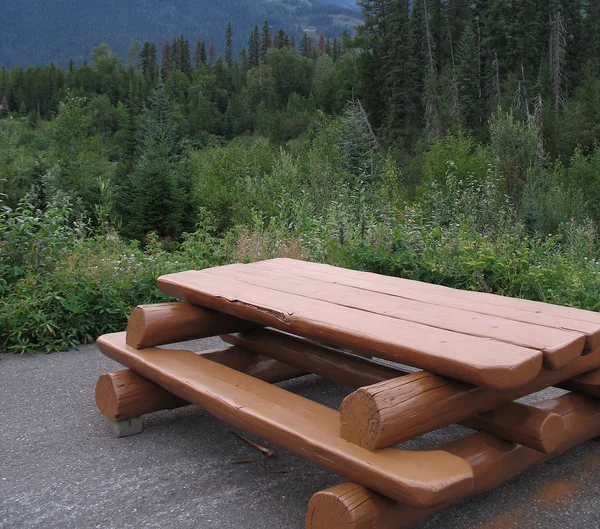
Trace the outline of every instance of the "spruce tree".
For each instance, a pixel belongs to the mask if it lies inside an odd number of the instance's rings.
[[[388,21],[389,29],[389,47],[386,59],[385,69],[386,73],[386,90],[388,98],[388,105],[386,129],[386,136],[388,144],[400,144],[402,137],[406,135],[409,122],[410,105],[412,97],[409,78],[406,74],[410,69],[411,44],[406,35],[410,35],[409,18],[409,0],[396,0],[390,4]]]
[[[269,24],[267,20],[264,21],[262,32],[261,50],[260,57],[261,61],[265,61],[267,56],[268,52],[272,45],[272,39]]]
[[[225,35],[225,60],[229,70],[231,70],[233,66],[233,34],[231,22],[228,22]]]
[[[170,44],[167,40],[163,42],[162,50],[161,69],[161,73],[163,80],[167,80],[169,78],[170,68],[170,61],[171,55]]]
[[[250,69],[258,66],[260,58],[259,28],[256,25],[251,32],[248,43],[248,65]]]
[[[179,50],[180,54],[180,67],[181,71],[189,77],[191,77],[192,68],[191,59],[189,40],[184,38],[183,35],[180,38]]]
[[[467,128],[474,130],[478,128],[480,124],[480,90],[478,74],[478,62],[476,37],[472,25],[470,24],[466,26],[458,44],[458,48],[456,54],[456,64],[457,78],[461,108],[461,114],[463,117]]]
[[[26,118],[28,115],[27,109],[25,103],[23,102],[22,101],[19,110],[19,117],[22,118]]]
[[[5,95],[2,99],[1,104],[0,115],[0,119],[4,119],[4,118],[8,117],[9,111],[9,105],[8,100],[6,96]]]

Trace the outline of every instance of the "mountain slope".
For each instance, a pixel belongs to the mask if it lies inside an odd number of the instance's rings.
[[[299,37],[303,31],[318,32],[323,31],[326,35],[339,36],[344,29],[360,24],[360,15],[355,11],[335,5],[325,5],[317,1],[303,0],[104,0],[100,2],[93,0],[22,0],[10,3],[2,8],[3,28],[0,32],[0,64],[10,67],[17,65],[38,65],[52,61],[64,67],[71,57],[77,62],[88,59],[93,48],[104,42],[119,56],[125,57],[128,49],[136,40],[155,42],[160,48],[160,42],[183,33],[192,42],[201,39],[215,42],[218,53],[222,52],[225,28],[228,21],[232,22],[234,33],[234,45],[237,50],[246,45],[249,32],[254,25],[261,26],[267,18],[273,32],[281,27]],[[339,3],[347,0],[327,0]]]

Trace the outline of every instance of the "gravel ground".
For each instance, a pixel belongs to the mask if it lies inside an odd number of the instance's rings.
[[[144,418],[144,433],[119,440],[110,434],[94,404],[94,386],[99,374],[119,369],[118,364],[100,354],[93,344],[76,351],[50,355],[28,356],[0,355],[0,528],[79,528],[262,529],[303,529],[307,503],[313,493],[342,482],[340,478],[261,440],[256,441],[277,451],[277,456],[270,460],[232,434],[234,429],[195,407],[157,413]],[[600,528],[600,443],[591,441],[529,471],[488,494],[473,498],[417,525],[414,529],[497,529]],[[336,408],[349,389],[313,376],[281,384],[287,389]],[[426,449],[464,435],[465,429],[455,426],[422,437],[406,445],[412,449]],[[185,348],[214,348],[218,340],[212,339],[186,344]],[[544,397],[553,396],[558,390],[546,390]]]

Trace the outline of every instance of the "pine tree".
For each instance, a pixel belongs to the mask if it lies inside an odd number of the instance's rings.
[[[19,110],[19,117],[21,118],[25,118],[29,115],[28,114],[27,108],[24,102],[21,102],[21,104]]]
[[[144,44],[140,53],[140,62],[143,75],[147,81],[153,82],[157,75],[157,51],[155,45],[146,41]]]
[[[565,104],[566,99],[565,82],[566,39],[566,32],[561,12],[557,11],[554,15],[551,21],[551,32],[549,46],[549,61],[553,83],[554,109],[557,116],[561,107]]]
[[[170,60],[171,54],[170,45],[168,41],[163,42],[162,50],[161,69],[161,73],[163,80],[167,80],[169,78],[170,68]]]
[[[214,63],[216,52],[216,47],[213,41],[211,41],[209,45],[208,52],[208,66],[212,66]]]
[[[322,56],[325,52],[325,39],[323,33],[321,32],[318,37],[317,42],[317,47],[316,52],[317,56]]]
[[[170,48],[169,66],[170,74],[181,70],[181,57],[180,38],[176,36],[174,38]]]
[[[304,57],[308,57],[310,52],[310,38],[307,33],[308,32],[304,32],[300,45],[300,49],[299,50],[300,54]]]
[[[395,0],[389,7],[389,15],[386,20],[389,27],[389,47],[386,59],[386,88],[388,104],[386,131],[387,140],[390,145],[394,144],[398,145],[401,141],[403,136],[407,136],[409,121],[410,105],[413,94],[410,89],[410,80],[406,73],[410,70],[411,42],[406,36],[410,34],[409,19],[409,0]]]
[[[204,41],[198,41],[196,45],[195,56],[195,66],[197,70],[202,66],[206,66],[206,49]]]
[[[465,121],[465,125],[469,128],[474,130],[480,126],[480,91],[478,73],[478,67],[477,46],[476,37],[471,24],[466,26],[459,41],[456,55],[457,73],[457,77],[461,107],[461,114]]]
[[[229,70],[231,70],[233,66],[233,34],[231,22],[228,22],[225,35],[225,60]]]
[[[341,49],[339,40],[336,37],[333,42],[332,51],[332,58],[334,62],[334,63],[338,61],[341,55]]]
[[[75,71],[75,67],[74,60],[71,58],[69,61],[68,69],[70,73],[73,73]]]
[[[259,63],[260,55],[259,30],[258,26],[255,26],[251,32],[248,43],[248,65],[250,69],[257,67]]]
[[[8,100],[6,96],[5,95],[2,99],[0,106],[2,107],[0,110],[0,119],[3,119],[7,117],[9,113],[9,105]]]
[[[192,67],[191,60],[190,47],[189,40],[185,39],[182,34],[180,38],[180,65],[181,71],[191,78]]]
[[[267,55],[268,51],[272,46],[272,39],[269,24],[267,20],[265,20],[262,31],[262,37],[260,59],[265,62]]]

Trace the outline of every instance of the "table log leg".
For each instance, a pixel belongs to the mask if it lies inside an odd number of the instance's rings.
[[[129,369],[101,375],[96,385],[95,396],[97,407],[106,418],[109,428],[119,437],[137,434],[142,431],[142,416],[154,412],[188,406],[189,402],[174,395],[162,387]],[[200,355],[221,364],[251,375],[261,380],[274,383],[305,375],[306,372],[270,358],[255,354],[238,347],[227,347],[220,349],[200,352]]]
[[[345,483],[315,494],[310,500],[306,520],[306,529],[405,529],[418,521],[431,516],[456,502],[449,502],[431,509],[421,510],[395,502],[356,483]],[[524,446],[500,440],[489,434],[480,432],[443,446],[441,449],[461,457],[471,464],[475,480],[471,495],[479,494],[490,490],[521,473],[530,467],[552,457]],[[550,411],[560,416],[564,422],[565,428],[557,453],[564,451],[600,434],[600,402],[572,393],[534,405],[537,409]]]
[[[519,388],[504,393],[490,388],[476,387],[426,372],[420,372],[359,389],[347,397],[340,408],[341,437],[371,451],[400,443],[454,423],[459,423],[479,414],[495,409],[504,402],[511,401],[598,368],[600,361],[600,349],[591,353],[580,357],[558,370],[543,370],[535,380]]]

